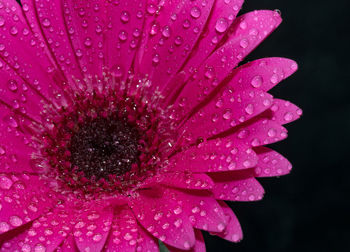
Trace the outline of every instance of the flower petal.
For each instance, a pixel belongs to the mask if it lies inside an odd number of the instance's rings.
[[[140,226],[139,227],[139,231],[138,229],[139,235],[137,242],[138,245],[137,246],[136,251],[141,251],[158,252],[159,250],[159,248],[158,241],[153,237],[146,231]]]
[[[242,123],[258,115],[269,108],[271,106],[273,99],[271,95],[270,95],[261,91],[249,90],[237,93],[225,92],[217,98],[212,100],[201,109],[182,126],[181,130],[185,131],[186,136],[195,140],[199,138],[206,139],[225,131]]]
[[[188,249],[194,245],[195,239],[193,229],[186,215],[182,211],[181,207],[178,202],[181,199],[176,191],[164,188],[160,188],[159,190],[155,189],[140,191],[140,194],[130,199],[130,206],[138,220],[145,228],[149,232],[163,242],[179,249]]]
[[[73,237],[74,236],[71,236],[67,237],[67,239],[63,241],[63,242],[59,248],[57,248],[57,252],[79,252],[79,250],[76,246],[75,241]]]
[[[77,247],[82,251],[86,251],[88,250],[97,252],[102,250],[108,237],[112,222],[113,216],[113,211],[110,207],[102,205],[96,203],[88,207],[84,207],[81,212],[79,216],[77,216],[76,223],[74,227],[74,234]]]
[[[4,19],[4,26],[7,30],[7,32],[2,32],[2,41],[0,45],[0,56],[9,66],[15,70],[18,75],[22,78],[27,85],[31,85],[47,99],[55,105],[59,105],[67,102],[67,97],[63,91],[62,86],[56,83],[64,83],[64,80],[56,68],[55,64],[49,56],[44,43],[39,41],[31,31],[31,28],[28,26],[24,16],[23,17],[22,9],[15,0],[7,0],[4,4],[3,8],[0,9],[0,14]],[[54,79],[60,79],[63,81],[54,81]]]
[[[52,207],[57,200],[57,196],[53,193],[51,191],[46,184],[36,176],[23,175],[19,177],[13,176],[0,175],[0,200],[1,204],[0,211],[0,234],[4,233],[10,230],[21,226],[37,218],[47,211]]]
[[[298,119],[299,119],[302,114],[302,110],[300,108],[288,101],[278,99],[274,99],[273,104],[270,109],[272,113],[271,114],[271,120],[282,125],[289,123]]]
[[[175,170],[181,170],[193,172],[216,172],[237,170],[250,168],[255,166],[258,160],[257,156],[250,146],[238,141],[234,141],[230,138],[223,138],[221,139],[211,140],[202,143],[196,146],[192,146],[184,151],[180,152],[172,157],[170,160],[171,169]]]
[[[186,84],[180,94],[176,99],[175,106],[180,106],[183,111],[183,114],[187,114],[192,109],[196,106],[216,88],[242,60],[266,38],[272,31],[276,29],[281,22],[281,17],[277,12],[261,10],[248,13],[236,19],[233,25],[233,31],[228,40],[225,44],[214,52],[198,69],[192,77]]]
[[[255,176],[258,177],[265,177],[280,176],[288,174],[291,171],[292,167],[291,163],[285,158],[280,154],[268,148],[261,146],[263,147],[260,147],[254,148],[259,158],[259,160],[256,166],[255,171]]]
[[[146,37],[142,43],[136,64],[138,71],[148,75],[149,80],[153,82],[153,89],[160,87],[161,90],[177,72],[186,60],[199,37],[205,25],[215,0],[207,0],[204,5],[194,1],[189,1],[175,0],[173,1],[164,1],[159,11],[159,15],[145,28]]]
[[[212,188],[213,184],[213,183],[210,178],[205,174],[186,173],[182,172],[174,171],[176,172],[169,172],[162,174],[161,183],[167,186],[178,188],[200,190],[204,190]]]
[[[113,219],[113,223],[111,229],[111,233],[105,246],[105,251],[108,252],[119,251],[132,252],[136,251],[137,242],[138,236],[138,225],[134,216],[131,210],[127,205],[123,207],[118,207],[115,212]]]
[[[230,130],[219,136],[222,137],[226,137],[230,139],[235,142],[240,141],[245,144],[249,146],[256,147],[258,146],[271,144],[282,140],[287,137],[287,130],[283,126],[265,118],[261,117],[262,118],[256,118],[251,122],[246,123],[237,129]]]
[[[246,178],[239,174],[241,172],[232,172],[230,173],[211,173],[210,176],[213,180],[215,184],[212,190],[213,194],[216,199],[232,201],[252,201],[261,200],[264,194],[264,189],[260,184],[254,177],[250,177]]]
[[[107,8],[107,21],[106,19],[107,28],[105,34],[105,45],[106,65],[109,69],[116,77],[125,79],[128,72],[135,57],[135,54],[139,45],[139,40],[141,39],[146,7],[146,0],[131,0],[127,1],[110,1]]]
[[[220,233],[218,233],[214,234],[226,240],[234,242],[238,242],[243,239],[243,233],[239,222],[237,218],[230,207],[223,201],[218,201],[228,219],[229,219],[226,227],[224,231]]]
[[[105,56],[104,53],[103,40],[104,40],[102,32],[95,32],[101,29],[105,29],[106,23],[105,19],[106,17],[106,7],[103,1],[95,0],[90,1],[80,0],[63,0],[63,10],[65,22],[71,42],[72,42],[75,54],[79,60],[83,72],[87,75],[94,79],[96,75],[102,79],[103,65]]]
[[[233,77],[230,81],[226,88],[232,88],[236,91],[251,89],[256,89],[261,90],[267,92],[280,82],[287,78],[291,75],[296,71],[298,67],[296,62],[292,60],[284,58],[263,58],[248,63],[241,66],[234,70],[232,74]]]
[[[15,71],[4,61],[0,58],[0,101],[6,104],[10,108],[15,111],[31,118],[39,122],[41,119],[40,111],[44,109],[45,100],[41,94],[35,89],[33,89],[31,85],[27,85]]]
[[[210,17],[195,47],[192,51],[190,56],[183,70],[186,74],[189,78],[189,74],[203,62],[214,50],[228,30],[238,13],[244,1],[242,0],[217,0],[214,4]]]
[[[22,251],[35,251],[41,248],[45,251],[55,251],[66,238],[72,229],[72,220],[70,214],[70,209],[65,205],[59,205],[58,207],[46,213],[39,218],[34,221],[31,227],[22,234],[21,235],[22,242],[21,243]]]
[[[35,29],[38,34],[42,33],[43,39],[46,41],[50,51],[55,58],[55,62],[68,80],[68,84],[74,89],[75,80],[83,80],[82,72],[75,53],[68,35],[68,30],[64,19],[62,5],[60,0],[50,0],[52,1],[40,0],[33,1],[31,0],[21,0],[23,10],[33,29]]]
[[[191,252],[204,252],[206,251],[204,239],[201,231],[197,229],[194,229],[196,241],[193,247],[189,250],[183,250],[175,248],[168,246],[169,251],[174,252],[188,251]]]
[[[210,193],[201,191],[179,191],[179,198],[183,203],[183,209],[184,213],[188,216],[194,228],[209,231],[215,232],[219,232],[223,231],[226,225],[226,220],[223,212],[220,206]]]
[[[22,121],[12,112],[2,104],[0,102],[0,172],[11,174],[20,174],[24,172],[30,173],[34,171],[32,164],[32,155],[35,151],[34,144],[31,139],[31,135],[25,132],[22,127]]]

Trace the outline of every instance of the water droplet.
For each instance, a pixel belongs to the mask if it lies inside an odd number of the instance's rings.
[[[228,27],[229,24],[226,18],[221,18],[217,20],[215,28],[217,32],[222,33],[226,31]]]
[[[8,82],[8,86],[9,90],[13,91],[11,92],[16,92],[18,88],[17,81],[15,80],[9,80]]]
[[[7,232],[10,228],[9,224],[5,222],[0,222],[0,234],[3,233]]]
[[[169,26],[165,26],[164,28],[163,26],[162,34],[165,38],[169,38],[171,35],[171,30]]]
[[[44,27],[49,27],[51,24],[49,19],[45,18],[42,23]]]
[[[13,183],[12,180],[5,176],[0,176],[0,188],[2,189],[6,189],[6,190],[10,189]]]
[[[123,11],[121,14],[121,21],[125,23],[127,23],[129,21],[130,17],[129,13],[127,11]]]
[[[201,10],[197,7],[196,6],[192,8],[190,13],[192,17],[196,19],[200,17],[201,15]]]
[[[16,216],[11,216],[10,219],[10,224],[15,227],[18,227],[22,225],[23,223],[22,219],[20,217]]]
[[[252,79],[251,84],[254,88],[258,88],[261,87],[261,86],[263,82],[263,81],[262,77],[258,75],[259,76],[256,76]]]
[[[284,119],[285,121],[289,122],[293,120],[293,114],[291,112],[287,112],[286,114],[285,112]],[[0,153],[1,155],[1,150]]]

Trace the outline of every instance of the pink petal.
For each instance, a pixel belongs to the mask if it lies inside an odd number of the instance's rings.
[[[189,120],[180,128],[186,132],[186,136],[195,140],[199,138],[206,139],[225,131],[242,123],[252,118],[266,110],[271,106],[273,100],[272,96],[261,91],[251,91],[244,91],[237,93],[225,92],[217,98],[211,100],[211,102],[198,111],[196,115],[189,119]]]
[[[108,237],[112,222],[113,216],[113,210],[109,207],[95,203],[89,207],[84,207],[82,211],[78,217],[77,215],[76,223],[74,227],[74,234],[77,247],[82,251],[86,251],[88,250],[97,252],[102,250]]]
[[[154,83],[154,88],[158,87],[163,88],[182,66],[189,55],[196,42],[200,36],[212,8],[214,0],[207,0],[204,4],[194,1],[189,1],[175,0],[173,1],[164,1],[157,17],[145,28],[146,37],[141,46],[137,61],[137,69],[142,73],[147,74],[149,79]]]
[[[252,177],[248,178],[243,177],[238,173],[232,172],[234,173],[215,173],[209,174],[213,180],[215,184],[212,190],[213,194],[216,199],[232,201],[252,201],[261,200],[264,194],[264,189],[256,179]]]
[[[136,251],[157,252],[159,251],[159,248],[158,241],[153,237],[146,231],[140,226],[137,228],[139,228],[138,233],[139,231],[139,236],[137,241],[138,245],[137,246]]]
[[[278,99],[274,99],[273,104],[270,109],[272,113],[271,114],[271,120],[282,125],[285,124],[289,123],[298,119],[299,119],[302,114],[302,110],[300,108],[293,104],[288,101]]]
[[[24,12],[32,27],[38,34],[42,33],[43,39],[46,41],[50,51],[53,55],[56,63],[64,74],[73,88],[76,79],[82,80],[82,72],[76,55],[72,47],[71,41],[68,36],[68,30],[63,15],[62,5],[60,0],[50,0],[52,1],[40,0],[33,1],[31,0],[21,0]]]
[[[174,171],[176,172],[168,172],[161,175],[164,178],[162,178],[160,183],[161,183],[167,186],[178,188],[198,190],[203,190],[212,188],[213,184],[213,183],[210,178],[205,174],[186,173],[182,172],[178,172]]]
[[[56,105],[67,103],[66,97],[63,92],[62,87],[58,87],[56,83],[60,83],[52,81],[55,77],[57,79],[62,77],[55,67],[54,63],[47,53],[47,51],[44,44],[39,41],[31,31],[31,28],[28,26],[24,16],[23,17],[22,9],[15,0],[7,0],[4,4],[3,8],[0,9],[0,14],[4,19],[4,25],[1,29],[7,29],[7,32],[2,32],[2,42],[0,45],[0,56],[7,64],[13,68],[16,72],[24,81],[27,85],[31,85],[47,99]],[[62,98],[58,99],[56,94],[62,94]]]
[[[235,142],[239,141],[249,146],[256,147],[258,146],[271,144],[282,140],[287,137],[287,130],[281,125],[262,117],[263,118],[257,118],[253,120],[253,121],[239,127],[239,129],[232,131],[234,132],[229,131],[225,133],[225,136]]]
[[[40,110],[41,112],[43,109],[43,102],[45,99],[39,94],[37,90],[33,89],[30,85],[27,85],[9,65],[1,59],[0,60],[0,100],[4,103],[10,108],[37,121],[41,120]]]
[[[201,231],[197,229],[194,229],[196,241],[193,247],[189,250],[182,250],[168,246],[167,246],[170,252],[179,252],[183,251],[198,252],[205,252],[206,250],[204,239]]]
[[[183,110],[183,114],[188,113],[191,109],[197,105],[221,83],[231,71],[234,68],[275,29],[276,29],[281,22],[281,17],[276,11],[255,11],[242,15],[241,17],[237,18],[233,25],[233,31],[227,42],[210,56],[198,69],[186,85],[177,99],[175,105],[180,106]]]
[[[230,207],[223,201],[219,201],[219,205],[220,204],[228,219],[228,222],[226,227],[224,231],[220,233],[216,233],[215,235],[232,242],[238,242],[242,240],[243,238],[243,233],[239,222],[237,218]]]
[[[194,245],[195,239],[193,229],[186,215],[183,213],[181,204],[177,201],[181,199],[176,191],[164,188],[152,189],[141,191],[139,195],[130,199],[130,206],[138,220],[145,228],[149,232],[163,242],[179,249],[188,249]]]
[[[78,59],[84,73],[94,79],[96,75],[102,78],[103,65],[106,55],[104,55],[104,49],[103,45],[104,39],[102,32],[96,32],[100,29],[105,29],[106,23],[105,16],[106,18],[106,7],[103,1],[95,0],[90,1],[80,0],[63,0],[63,9],[64,17],[71,43],[72,42],[75,54]]]
[[[69,215],[69,211],[65,205],[59,205],[58,207],[50,211],[34,221],[31,227],[22,234],[21,237],[23,241],[21,245],[23,252],[26,248],[28,251],[35,251],[39,248],[41,248],[45,251],[55,251],[66,238],[72,229],[72,216]]]
[[[241,66],[234,70],[232,74],[233,78],[228,85],[227,88],[233,88],[236,92],[238,91],[250,89],[258,89],[267,92],[280,82],[287,78],[291,75],[296,71],[298,67],[296,62],[292,60],[283,58],[263,58],[248,63]]]
[[[58,249],[57,247],[57,252],[79,252],[79,250],[76,246],[75,241],[73,237],[74,236],[70,236],[65,240],[64,241]]]
[[[129,70],[134,59],[135,54],[139,45],[139,40],[141,39],[145,13],[146,9],[146,0],[131,0],[127,1],[119,1],[118,4],[112,2],[108,4],[107,11],[107,18],[106,22],[107,28],[105,34],[105,45],[106,65],[115,76],[119,78],[125,78]]]
[[[184,151],[178,153],[170,159],[170,167],[174,170],[180,170],[195,172],[215,172],[237,170],[250,168],[255,166],[258,160],[256,154],[251,148],[251,147],[241,142],[233,141],[230,137],[204,142],[196,146],[193,146]]]
[[[136,219],[131,211],[128,206],[124,207],[120,207],[116,209],[115,214],[113,218],[113,223],[111,229],[111,233],[105,246],[105,251],[108,252],[119,251],[128,252],[132,252],[136,251],[137,242],[138,236],[138,225]]]
[[[240,9],[243,3],[243,0],[217,0],[214,4],[210,17],[203,31],[200,39],[192,52],[183,70],[189,78],[189,74],[196,68],[213,52],[216,47],[228,30],[234,20]]]
[[[292,167],[291,163],[285,158],[280,154],[268,148],[264,147],[258,147],[254,149],[256,151],[259,158],[258,164],[256,166],[255,171],[256,177],[266,177],[279,176],[287,174],[291,171]]]
[[[219,232],[223,231],[226,225],[226,220],[223,212],[220,206],[210,193],[197,191],[179,191],[179,198],[183,203],[183,209],[184,213],[188,216],[194,228],[215,232]]]
[[[36,176],[23,175],[19,177],[13,175],[13,176],[0,175],[0,198],[1,206],[0,229],[0,234],[4,233],[10,230],[21,226],[37,218],[47,211],[51,207],[54,205],[54,201],[57,201],[56,196],[50,190],[46,184]]]
[[[25,132],[22,127],[21,123],[20,118],[13,113],[7,108],[2,104],[0,102],[0,171],[5,173],[12,174],[20,174],[24,172],[33,172],[32,161],[32,155],[35,150],[31,139],[31,135]]]

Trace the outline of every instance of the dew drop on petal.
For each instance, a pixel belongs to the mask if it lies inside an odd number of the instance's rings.
[[[196,6],[192,8],[190,14],[192,15],[190,16],[196,19],[200,17],[201,15],[201,10],[197,7]]]
[[[221,18],[217,20],[215,28],[217,32],[222,33],[224,33],[227,29],[229,24],[228,23],[227,19],[225,18]]]

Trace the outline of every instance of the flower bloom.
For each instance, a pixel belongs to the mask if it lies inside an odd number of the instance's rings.
[[[264,190],[255,177],[281,176],[288,173],[292,166],[283,156],[264,146],[287,138],[287,132],[283,125],[299,118],[302,111],[290,102],[274,98],[266,92],[297,70],[297,64],[292,60],[281,58],[264,58],[239,66],[240,62],[282,22],[277,11],[255,11],[236,17],[244,0],[169,1],[157,0],[22,0],[22,7],[14,0],[0,0],[0,251],[158,251],[158,239],[174,251],[188,250],[205,251],[201,229],[230,241],[237,242],[243,238],[238,220],[225,201],[253,201],[262,199]]]

